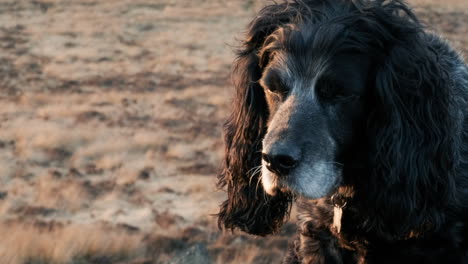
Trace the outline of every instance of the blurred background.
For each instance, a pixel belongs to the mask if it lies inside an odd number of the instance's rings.
[[[258,0],[0,0],[0,235],[0,264],[20,264],[71,263],[76,264],[105,263],[279,263],[294,231],[294,215],[280,234],[266,238],[257,238],[240,233],[223,233],[218,230],[215,214],[226,195],[215,187],[216,176],[222,161],[223,146],[221,134],[222,121],[227,117],[233,92],[229,75],[235,47],[249,21],[267,1]],[[432,31],[440,33],[468,55],[468,0],[410,0],[417,13]]]

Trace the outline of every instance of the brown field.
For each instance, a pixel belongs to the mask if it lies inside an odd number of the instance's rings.
[[[252,0],[0,0],[0,235],[0,264],[90,263],[279,263],[287,244],[288,237],[294,232],[294,218],[287,224],[281,234],[267,238],[256,238],[241,234],[224,234],[218,230],[214,214],[226,194],[215,188],[215,180],[222,158],[221,124],[227,115],[232,92],[229,75],[233,54],[232,49],[252,15],[266,2]],[[443,35],[468,55],[468,2],[464,0],[413,0],[416,10],[431,29]]]

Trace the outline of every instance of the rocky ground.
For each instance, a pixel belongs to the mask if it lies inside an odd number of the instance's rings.
[[[228,114],[229,103],[232,93],[229,76],[233,47],[248,22],[264,2],[248,0],[223,1],[217,0],[69,0],[0,0],[0,232],[3,238],[0,242],[0,263],[195,263],[278,263],[287,245],[288,235],[294,232],[294,218],[286,226],[281,234],[267,238],[256,238],[241,234],[222,234],[217,228],[214,214],[226,194],[215,188],[215,179],[222,157],[221,124]],[[442,34],[468,55],[468,4],[463,0],[412,0],[417,11],[431,29]]]

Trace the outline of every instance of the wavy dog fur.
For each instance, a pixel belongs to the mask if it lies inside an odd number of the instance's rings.
[[[297,201],[299,210],[298,235],[292,242],[284,263],[468,263],[468,69],[461,56],[437,36],[426,32],[416,17],[403,1],[395,0],[296,0],[271,4],[262,9],[251,23],[234,65],[233,78],[236,89],[232,115],[225,125],[225,154],[224,169],[218,178],[220,187],[227,187],[228,199],[222,204],[218,215],[220,227],[239,230],[262,236],[276,232],[288,218],[292,201]],[[363,103],[365,110],[361,115],[360,136],[344,147],[353,159],[341,158],[341,177],[333,192],[318,199],[308,199],[287,188],[279,188],[274,195],[266,194],[262,183],[262,145],[273,115],[260,80],[278,50],[291,54],[302,46],[301,56],[307,56],[307,49],[313,49],[333,61],[343,49],[370,56],[371,65]],[[342,195],[347,201],[341,220],[341,232],[333,228],[333,203],[329,200],[332,193]],[[309,42],[297,36],[311,36]]]

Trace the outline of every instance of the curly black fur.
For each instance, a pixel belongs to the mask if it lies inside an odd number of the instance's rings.
[[[297,199],[300,214],[297,237],[292,244],[285,263],[468,263],[468,69],[461,56],[439,37],[427,32],[407,5],[399,0],[295,0],[266,6],[249,25],[247,36],[238,54],[233,73],[236,91],[232,114],[225,126],[226,153],[223,172],[219,175],[218,186],[227,187],[228,199],[221,206],[218,225],[230,229],[239,228],[246,232],[262,236],[276,232],[287,219],[295,193],[283,188],[273,196],[266,194],[261,182],[262,143],[272,116],[264,89],[259,82],[276,50],[285,49],[289,52],[299,46],[317,50],[332,60],[343,50],[367,54],[371,61],[369,82],[366,88],[364,121],[359,127],[359,136],[344,147],[342,175],[335,192],[347,198],[341,221],[341,233],[333,229],[333,206],[328,195],[319,199],[312,200],[301,197]],[[314,36],[313,43],[307,46],[293,32]],[[301,54],[306,56],[309,52],[302,49]]]

